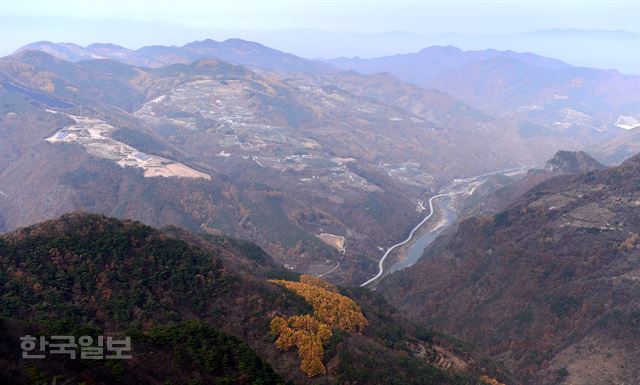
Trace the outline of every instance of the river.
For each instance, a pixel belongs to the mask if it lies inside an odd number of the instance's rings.
[[[421,257],[425,249],[440,233],[443,230],[456,221],[457,217],[457,212],[453,206],[454,201],[457,197],[453,196],[444,196],[435,202],[435,209],[439,211],[440,214],[438,223],[435,228],[421,235],[411,244],[406,252],[404,259],[400,260],[393,264],[389,270],[392,273],[409,267],[416,263]]]

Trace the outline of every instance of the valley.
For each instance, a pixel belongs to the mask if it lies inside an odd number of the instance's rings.
[[[637,188],[638,157],[631,158],[618,167],[604,168],[591,158],[569,153],[560,153],[547,163],[545,170],[585,168],[589,171],[551,175],[497,212],[464,219],[455,228],[439,237],[425,250],[422,258],[413,266],[390,275],[377,286],[387,298],[414,319],[428,320],[436,328],[444,327],[463,336],[474,336],[476,343],[494,356],[511,357],[510,365],[521,373],[523,383],[556,384],[560,369],[564,366],[571,381],[587,383],[600,376],[617,379],[634,378],[638,373],[608,364],[587,369],[590,358],[607,353],[611,362],[635,355],[637,303],[630,299],[636,283],[632,278],[638,268],[636,240],[637,224],[635,219]],[[539,172],[528,172],[518,183],[527,183],[526,178],[538,177]],[[617,321],[610,322],[609,312],[617,313]],[[591,308],[606,303],[609,310]],[[579,354],[588,344],[591,353]],[[541,352],[537,359],[532,359],[532,351]],[[546,334],[548,330],[555,330],[553,335]]]
[[[181,176],[215,181],[219,174],[237,191],[242,190],[243,197],[228,196],[230,203],[239,198],[231,214],[215,215],[209,207],[196,215],[190,207],[183,223],[191,223],[190,228],[217,233],[229,233],[255,240],[285,266],[296,271],[320,273],[340,262],[341,268],[332,273],[333,279],[356,283],[378,264],[378,249],[407,233],[419,217],[415,209],[425,191],[435,191],[456,177],[467,177],[510,166],[528,164],[540,156],[524,141],[520,141],[521,150],[515,159],[504,152],[503,147],[512,144],[491,139],[498,134],[497,126],[470,131],[477,116],[471,114],[461,127],[441,113],[413,113],[399,105],[389,105],[380,100],[353,93],[351,88],[342,89],[305,75],[291,78],[276,73],[258,72],[210,59],[203,59],[189,64],[176,64],[157,69],[128,68],[116,63],[81,63],[61,74],[77,71],[78,75],[58,80],[73,84],[86,75],[98,78],[105,75],[103,66],[123,74],[119,79],[121,99],[145,93],[143,100],[130,107],[130,112],[105,109],[92,102],[83,119],[103,128],[103,138],[75,140],[86,130],[66,128],[56,135],[67,135],[64,140],[80,143],[90,156],[111,158],[120,163],[142,168],[144,178],[154,175]],[[25,51],[6,63],[7,75],[20,78],[37,63],[64,64],[35,52]],[[265,229],[276,218],[298,234],[305,234],[303,243],[281,228]],[[153,218],[153,224],[169,224],[173,214]],[[347,247],[324,242],[322,234],[332,235]],[[225,205],[199,201],[199,205]],[[474,159],[463,155],[468,152],[476,153]],[[439,109],[423,101],[425,108]],[[266,232],[282,232],[277,238]],[[20,218],[11,218],[11,223],[20,223]],[[64,141],[54,135],[50,141]],[[302,249],[317,250],[306,254]]]
[[[597,385],[600,372],[611,384],[631,384],[638,375],[638,302],[640,139],[640,77],[609,70],[578,67],[531,53],[432,46],[415,52],[375,58],[306,59],[251,41],[204,39],[180,45],[154,45],[131,49],[113,44],[32,43],[0,59],[0,341],[3,345],[22,333],[55,332],[60,325],[103,333],[132,331],[140,356],[121,365],[87,366],[57,359],[28,366],[0,344],[0,370],[17,384],[27,384],[33,373],[50,383],[60,375],[74,383],[160,384],[171,383],[350,385]],[[190,333],[202,337],[202,346],[185,336]]]
[[[375,276],[361,284],[362,287],[366,286],[374,282],[380,278],[384,273],[384,263],[386,259],[393,250],[407,244],[412,241],[415,232],[422,226],[431,218],[434,213],[434,208],[433,203],[434,199],[445,197],[451,197],[458,194],[462,194],[467,193],[463,191],[461,192],[454,192],[438,194],[433,196],[429,198],[428,202],[429,208],[429,214],[426,215],[423,220],[414,227],[410,232],[408,236],[405,240],[394,245],[388,248],[383,255],[379,261],[378,266],[379,269],[377,274]]]
[[[38,51],[23,50],[0,61],[1,76],[23,90],[34,89],[30,95],[10,87],[4,92],[26,98],[36,93],[51,94],[47,106],[7,104],[7,120],[13,137],[23,139],[15,122],[35,113],[64,115],[74,122],[40,137],[55,144],[79,145],[92,158],[109,160],[126,169],[140,169],[144,178],[160,176],[209,181],[224,193],[224,199],[212,200],[210,192],[181,182],[180,193],[179,209],[167,211],[154,203],[157,195],[119,189],[120,194],[146,196],[153,213],[133,211],[128,214],[154,225],[168,225],[178,220],[192,229],[238,236],[256,241],[290,270],[321,274],[340,264],[329,276],[337,282],[361,284],[380,272],[380,252],[404,238],[425,217],[415,210],[437,191],[448,191],[450,181],[541,163],[559,149],[583,147],[614,134],[610,131],[586,131],[588,124],[576,119],[563,131],[522,120],[522,115],[494,117],[440,91],[427,90],[386,75],[361,75],[354,72],[314,71],[312,64],[301,71],[270,71],[261,66],[244,67],[206,56],[150,68],[136,67],[111,60],[88,60],[71,63]],[[7,229],[52,217],[70,208],[98,210],[107,214],[127,212],[116,202],[86,205],[99,199],[93,190],[64,182],[66,173],[86,173],[65,165],[55,168],[49,178],[55,189],[45,208],[28,212],[11,209],[2,214]],[[8,195],[0,203],[9,206],[40,189],[34,179],[30,189]],[[0,190],[7,192],[7,184],[19,171],[6,168],[0,180]],[[21,173],[37,158],[24,151],[11,156],[24,157]],[[254,45],[257,57],[273,55],[273,51]],[[50,69],[40,80],[30,76],[44,68]],[[70,104],[58,104],[69,108],[51,108],[52,100]],[[211,42],[203,42],[199,47],[217,46]]]
[[[457,210],[454,206],[456,200],[460,194],[464,203],[464,197],[472,194],[478,186],[482,185],[489,176],[499,174],[511,177],[520,175],[528,171],[527,166],[513,169],[491,172],[462,179],[456,179],[448,185],[445,191],[454,190],[450,192],[445,192],[431,196],[427,201],[429,213],[410,231],[406,239],[386,249],[378,264],[378,273],[374,276],[360,285],[362,287],[368,286],[383,277],[385,273],[384,266],[386,260],[394,250],[398,249],[402,255],[397,256],[389,269],[391,273],[411,266],[417,262],[425,249],[435,238],[439,233],[454,223],[458,215]],[[430,230],[423,229],[434,214],[439,210],[437,214],[438,222],[430,226]],[[434,200],[443,201],[446,203],[441,203],[434,208]],[[425,209],[420,201],[419,212]],[[415,233],[420,235],[414,237]]]

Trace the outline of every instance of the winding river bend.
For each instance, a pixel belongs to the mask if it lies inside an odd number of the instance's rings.
[[[383,256],[379,261],[378,265],[379,269],[378,273],[376,275],[360,285],[362,287],[366,286],[373,282],[382,276],[384,272],[384,263],[386,259],[392,251],[399,247],[404,245],[411,241],[416,231],[426,222],[431,218],[434,213],[433,201],[438,198],[448,196],[453,196],[459,194],[465,193],[467,191],[463,191],[459,192],[453,192],[440,194],[432,196],[428,201],[429,205],[429,214],[419,223],[412,229],[408,236],[405,240],[394,245],[387,249]]]
[[[396,249],[412,241],[415,233],[422,226],[433,216],[434,212],[433,200],[445,198],[449,200],[448,204],[443,205],[443,219],[445,219],[445,223],[429,232],[420,236],[409,250],[405,259],[394,264],[390,270],[392,272],[403,269],[412,265],[421,257],[424,250],[437,236],[442,229],[457,219],[457,213],[453,207],[451,201],[454,196],[461,194],[472,194],[475,189],[479,184],[483,183],[485,179],[492,175],[504,173],[508,175],[512,175],[520,173],[531,167],[519,167],[510,169],[496,171],[462,179],[454,180],[449,188],[464,188],[461,191],[442,193],[433,196],[429,198],[429,212],[424,219],[413,228],[406,239],[388,248],[378,262],[378,273],[368,280],[359,286],[364,287],[379,279],[385,273],[384,264],[388,256]]]
[[[437,200],[436,205],[440,213],[440,220],[432,230],[422,234],[417,235],[415,239],[406,252],[405,258],[396,262],[388,269],[390,273],[404,269],[413,265],[421,258],[426,247],[435,240],[442,230],[451,225],[457,218],[458,214],[453,205],[455,197],[451,196],[445,196]]]

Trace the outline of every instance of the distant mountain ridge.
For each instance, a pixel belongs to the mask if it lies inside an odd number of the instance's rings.
[[[622,74],[615,70],[603,70],[571,66],[561,61],[534,54],[489,49],[478,51],[464,51],[452,46],[434,46],[412,53],[387,56],[369,59],[353,58],[340,58],[327,61],[344,70],[354,70],[364,74],[389,73],[401,80],[428,89],[435,89],[446,93],[482,111],[495,116],[517,116],[552,130],[563,131],[578,127],[599,131],[620,131],[619,118],[638,119],[640,108],[640,76]]]
[[[444,72],[463,67],[470,63],[487,60],[504,59],[512,59],[519,60],[525,63],[551,69],[560,69],[572,67],[570,65],[558,60],[541,56],[531,53],[520,53],[512,51],[502,51],[491,49],[472,51],[464,51],[454,46],[431,46],[414,53],[399,54],[368,59],[356,58],[337,58],[326,61],[342,69],[351,69],[366,74],[370,74],[382,72],[390,72],[402,80],[407,81],[420,85],[425,85],[430,81],[434,79]],[[404,74],[400,70],[405,70]]]
[[[256,69],[289,74],[295,73],[322,76],[338,73],[342,70],[353,70],[365,75],[386,72],[405,82],[447,93],[481,111],[495,116],[506,115],[514,116],[555,131],[566,131],[576,128],[591,131],[618,131],[620,116],[639,120],[640,102],[640,76],[625,75],[613,70],[603,70],[575,67],[561,61],[527,52],[503,51],[492,49],[465,51],[453,46],[430,46],[413,53],[399,54],[369,59],[353,58],[341,58],[322,61],[306,59],[250,41],[235,38],[220,42],[209,39],[189,43],[179,47],[156,45],[133,50],[113,44],[95,43],[84,47],[69,43],[36,42],[20,48],[13,55],[29,50],[43,51],[57,58],[75,62],[94,59],[109,59],[136,66],[156,68],[172,64],[188,64],[198,60],[211,58]],[[538,129],[528,124],[525,130]]]
[[[323,62],[306,59],[265,46],[259,43],[234,38],[220,42],[210,39],[192,42],[180,47],[159,45],[147,46],[134,50],[110,43],[95,43],[84,47],[71,43],[55,43],[47,41],[36,42],[25,46],[17,50],[14,54],[29,50],[39,50],[58,58],[74,62],[93,59],[113,59],[131,65],[155,68],[178,63],[188,64],[194,61],[207,58],[213,58],[250,67],[279,72],[327,73],[337,70],[331,65]]]

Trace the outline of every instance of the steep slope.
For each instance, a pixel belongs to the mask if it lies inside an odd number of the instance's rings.
[[[324,84],[328,86],[333,85],[350,91],[357,95],[378,100],[386,104],[398,106],[416,115],[429,120],[443,127],[452,127],[472,131],[477,124],[491,120],[492,118],[455,98],[445,93],[433,90],[428,90],[402,81],[388,73],[381,73],[370,75],[363,75],[352,70],[335,73],[323,76]]]
[[[567,174],[584,173],[604,168],[604,166],[587,153],[581,151],[577,152],[563,151],[559,151],[555,156],[546,163],[544,170],[554,176]]]
[[[135,85],[136,77],[143,75],[142,71],[115,61],[107,60],[86,61],[76,64],[59,59],[40,51],[25,51],[4,59],[0,63],[0,78],[3,82],[4,89],[6,83],[13,84],[12,90],[20,92],[26,88],[33,89],[54,96],[71,105],[62,106],[68,108],[73,107],[79,104],[107,107],[112,106],[129,111],[144,100],[145,96],[143,90]],[[16,85],[20,88],[15,89]]]
[[[585,152],[558,151],[542,168],[536,168],[529,170],[526,174],[511,178],[501,175],[497,175],[491,178],[474,190],[473,194],[464,203],[463,216],[472,216],[494,214],[501,211],[530,189],[542,182],[556,176],[594,171],[604,168],[602,164]]]
[[[296,281],[296,276],[276,268],[271,258],[254,245],[225,238],[194,234],[175,228],[162,232],[131,221],[121,221],[97,215],[73,214],[0,236],[0,286],[1,332],[0,365],[5,379],[17,384],[50,381],[55,377],[68,383],[123,384],[147,383],[151,384],[213,382],[240,384],[283,384],[281,378],[294,384],[371,383],[371,377],[386,384],[468,384],[483,375],[500,376],[490,362],[457,348],[443,337],[419,329],[401,318],[379,297],[365,291],[342,290],[337,296],[349,295],[358,301],[368,325],[359,332],[336,332],[329,342],[322,360],[327,363],[327,374],[309,378],[301,372],[293,352],[281,352],[274,346],[269,324],[274,316],[316,315],[303,298],[265,279],[270,276]],[[97,361],[74,360],[61,356],[35,360],[21,359],[19,350],[9,349],[25,332],[34,335],[89,335],[130,336],[132,341],[131,360]],[[374,367],[362,370],[364,356]],[[331,286],[313,278],[313,285]],[[323,309],[331,311],[332,303]]]
[[[603,143],[599,143],[590,149],[598,159],[607,164],[619,164],[628,158],[640,152],[640,127],[636,127],[631,129],[626,130],[613,138]]]
[[[640,253],[637,243],[640,234],[638,184],[640,180],[640,156],[635,156],[618,167],[551,178],[530,190],[511,205],[496,215],[473,218],[463,221],[456,230],[437,239],[426,251],[422,259],[412,268],[393,275],[379,285],[383,293],[411,317],[471,341],[485,352],[504,359],[523,384],[584,383],[634,383],[640,376],[637,346],[640,342],[639,325],[640,304],[637,295],[639,289]]]

